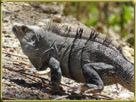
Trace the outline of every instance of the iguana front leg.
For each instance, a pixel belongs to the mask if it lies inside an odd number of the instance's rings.
[[[62,74],[59,61],[53,57],[52,56],[49,60],[49,67],[51,70],[51,84],[54,91],[56,91],[60,89],[59,85],[61,81],[61,78]]]

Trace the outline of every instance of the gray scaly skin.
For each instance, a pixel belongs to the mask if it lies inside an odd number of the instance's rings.
[[[27,55],[29,59],[34,66],[38,71],[42,70],[46,70],[48,66],[51,70],[51,81],[53,86],[57,87],[61,81],[61,77],[62,75],[69,78],[76,80],[74,81],[85,83],[85,86],[91,89],[92,92],[99,92],[103,90],[104,86],[105,85],[109,85],[117,83],[121,84],[123,86],[129,90],[133,92],[134,92],[134,65],[124,57],[120,50],[111,44],[111,41],[106,38],[105,40],[102,39],[96,36],[99,34],[94,31],[90,31],[90,37],[88,38],[84,38],[81,36],[85,34],[85,29],[79,28],[76,31],[75,37],[65,36],[63,36],[63,32],[56,27],[53,28],[53,26],[43,28],[38,26],[30,26],[21,24],[17,24],[13,26],[13,31],[16,36],[20,42],[23,51],[25,55]],[[67,29],[69,30],[66,30],[67,34],[71,33],[71,29]]]

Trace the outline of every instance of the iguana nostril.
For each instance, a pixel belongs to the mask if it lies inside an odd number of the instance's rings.
[[[13,26],[12,31],[15,32],[16,32],[16,28],[17,27]]]
[[[17,32],[20,26],[16,25],[15,24],[12,28],[13,33],[14,32]]]

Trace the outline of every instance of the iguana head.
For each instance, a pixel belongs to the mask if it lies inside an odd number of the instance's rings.
[[[32,63],[36,68],[36,69],[40,70],[41,65],[42,67],[42,62],[41,57],[43,57],[42,54],[46,49],[46,44],[44,40],[41,36],[41,32],[43,34],[42,28],[41,28],[37,26],[30,26],[22,24],[14,24],[13,29],[12,27],[12,31],[13,31],[15,35],[18,39],[21,45],[23,51],[25,55],[27,55]]]
[[[21,24],[15,24],[12,29],[15,35],[18,39],[20,42],[23,52],[28,56],[33,56],[34,58],[34,54],[35,56],[38,52],[39,48],[40,45],[38,44],[40,43],[39,40],[39,34],[36,32],[41,29],[38,27],[33,26],[29,26]]]

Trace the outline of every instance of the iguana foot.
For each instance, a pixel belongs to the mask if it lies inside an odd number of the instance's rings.
[[[99,93],[103,90],[100,88],[95,88],[96,86],[94,84],[92,88],[90,88],[90,86],[83,84],[85,85],[81,85],[80,89],[80,93],[87,94],[94,94]]]
[[[56,87],[54,88],[53,86],[50,92],[52,95],[61,95],[65,93],[63,92],[65,92],[61,86],[57,87],[56,89]]]
[[[53,95],[60,95],[64,94],[64,90],[63,89],[60,85],[51,83],[51,89],[50,93]]]

